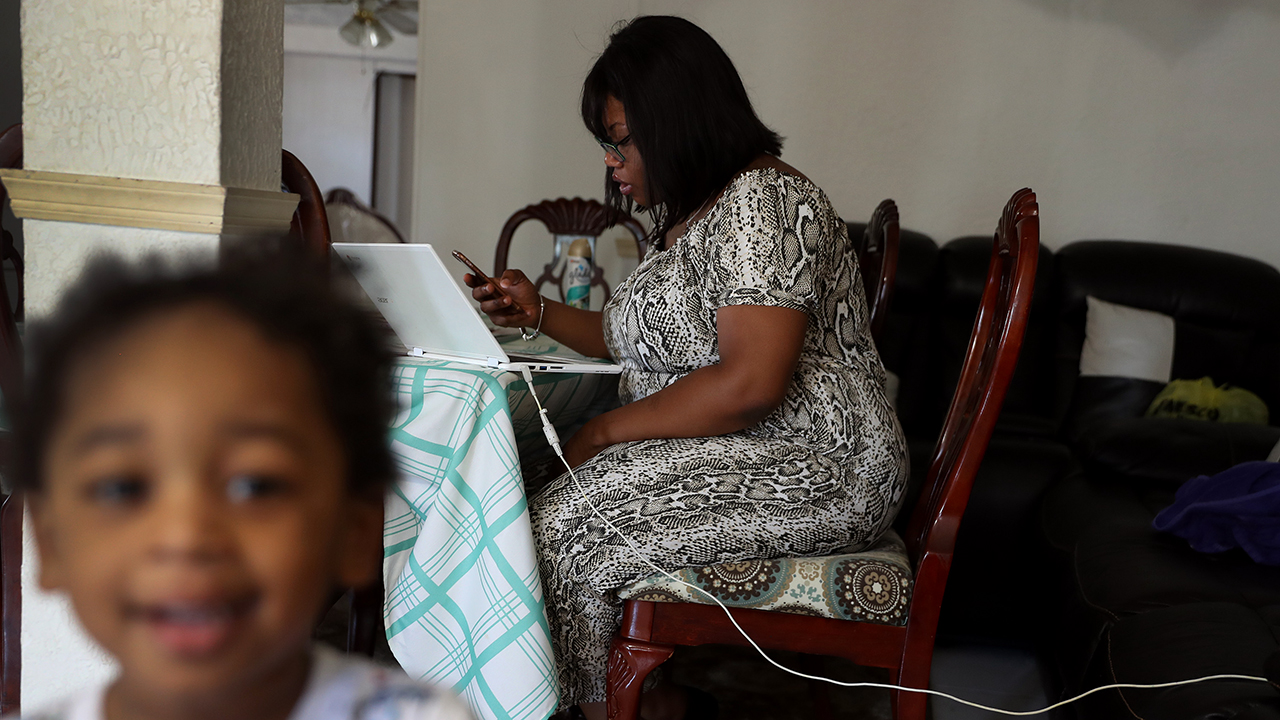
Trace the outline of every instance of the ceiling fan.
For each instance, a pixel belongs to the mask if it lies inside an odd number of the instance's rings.
[[[402,34],[413,36],[418,32],[418,0],[285,0],[286,13],[304,11],[301,6],[314,5],[332,6],[333,13],[326,9],[316,8],[321,17],[315,17],[316,13],[309,13],[311,21],[329,19],[336,15],[339,22],[346,14],[346,9],[336,6],[353,6],[354,12],[339,29],[340,36],[350,44],[360,47],[376,48],[389,45],[395,38],[386,25]]]

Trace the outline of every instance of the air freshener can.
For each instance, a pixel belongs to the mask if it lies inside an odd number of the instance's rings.
[[[589,310],[591,281],[594,270],[591,245],[589,239],[585,237],[579,237],[571,243],[566,253],[567,259],[564,273],[566,304],[572,307]]]

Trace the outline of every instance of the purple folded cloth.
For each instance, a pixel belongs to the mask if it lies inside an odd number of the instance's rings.
[[[1153,521],[1153,529],[1172,533],[1189,541],[1192,548],[1200,552],[1214,553],[1240,547],[1255,561],[1265,565],[1280,566],[1280,463],[1258,461],[1240,464],[1213,476],[1200,476],[1186,482],[1177,491],[1174,503],[1160,512]]]

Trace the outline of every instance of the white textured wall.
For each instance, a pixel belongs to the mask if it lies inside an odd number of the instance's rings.
[[[25,162],[30,169],[279,190],[281,5],[257,0],[93,0],[42,0],[22,4]],[[223,46],[223,16],[231,29]]]
[[[153,253],[168,257],[191,257],[213,261],[219,248],[219,236],[206,234],[28,219],[24,221],[28,246],[24,259],[27,296],[26,307],[29,316],[38,317],[52,310],[66,285],[78,276],[85,263],[96,253],[108,251],[131,259]]]
[[[30,169],[210,184],[219,183],[220,121],[218,111],[221,1],[215,0],[93,0],[41,0],[23,3],[24,138],[26,167]]]
[[[720,41],[737,65],[763,119],[788,138],[784,157],[819,182],[847,218],[865,218],[884,196],[898,200],[904,224],[939,240],[992,231],[1002,205],[1017,188],[1028,184],[1039,193],[1044,241],[1053,248],[1080,238],[1129,238],[1205,246],[1250,255],[1280,266],[1280,80],[1280,5],[1271,0],[842,0],[700,0],[492,0],[426,0],[420,39],[415,239],[459,245],[472,256],[489,257],[506,214],[532,200],[563,195],[602,196],[602,157],[576,116],[579,87],[612,22],[639,13],[676,12],[696,21]]]

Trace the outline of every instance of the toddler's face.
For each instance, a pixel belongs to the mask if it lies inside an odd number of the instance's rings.
[[[122,681],[160,695],[196,696],[228,692],[305,657],[312,628],[334,584],[360,585],[374,578],[380,553],[381,529],[378,503],[354,498],[347,490],[344,452],[317,394],[312,368],[301,352],[267,341],[253,326],[214,304],[180,308],[142,322],[79,363],[66,388],[66,406],[47,448],[43,489],[34,503],[43,587],[67,591],[87,631],[122,663]]]

